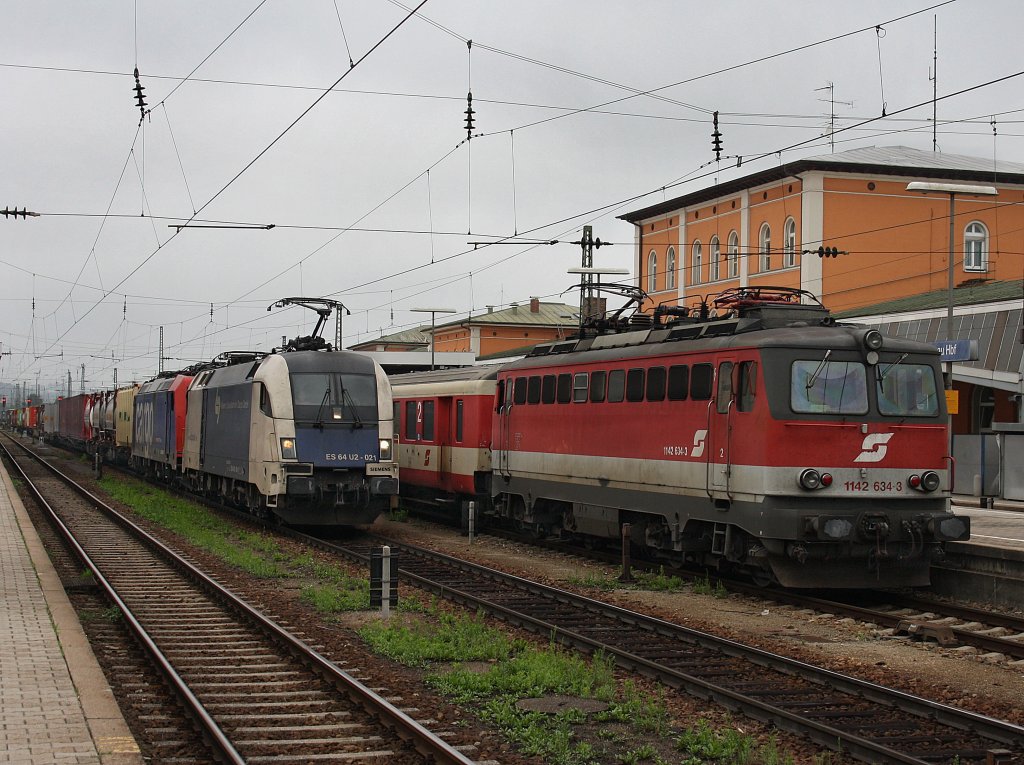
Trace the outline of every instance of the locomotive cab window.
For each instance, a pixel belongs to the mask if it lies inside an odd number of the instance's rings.
[[[377,422],[377,394],[375,376],[368,374],[330,372],[326,373],[298,373],[291,376],[293,404],[296,420],[321,424],[328,423],[343,423],[359,427],[368,422]]]
[[[269,417],[273,417],[273,415],[270,398],[267,390],[264,384],[261,382],[256,384],[258,384],[260,392],[260,409],[262,413]]]
[[[921,417],[934,416],[939,413],[938,392],[934,370],[926,365],[894,363],[887,367],[884,362],[877,367],[877,394],[879,411],[882,415],[893,416],[917,416]]]
[[[866,369],[863,363],[852,361],[832,361],[827,356],[820,360],[798,360],[793,362],[791,370],[791,406],[794,412],[801,413],[855,415],[866,414],[868,410],[867,395]]]
[[[737,391],[737,409],[741,412],[749,412],[753,410],[756,390],[757,361],[745,361],[740,363],[738,370]]]
[[[729,409],[733,394],[732,378],[734,365],[733,362],[727,361],[720,363],[718,370],[718,380],[716,400],[717,411],[722,414],[727,413]]]

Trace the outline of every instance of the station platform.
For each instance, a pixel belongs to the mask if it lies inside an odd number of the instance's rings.
[[[4,467],[0,464],[0,762],[22,765],[142,765],[143,759],[84,634],[76,614]]]

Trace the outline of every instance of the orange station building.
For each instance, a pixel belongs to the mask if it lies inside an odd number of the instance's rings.
[[[647,309],[662,303],[690,306],[727,288],[742,286],[778,286],[804,289],[814,294],[839,317],[884,327],[887,332],[930,342],[961,338],[979,341],[978,361],[954,362],[954,385],[962,402],[953,432],[979,434],[996,422],[1024,422],[1021,400],[1024,389],[1022,308],[1024,304],[1024,164],[929,152],[898,146],[865,148],[801,159],[716,185],[620,216],[635,226],[634,266],[638,285],[648,294]],[[948,290],[950,193],[908,191],[908,183],[918,181],[995,187],[997,196],[954,195],[954,290]],[[953,331],[946,335],[946,306],[951,299],[955,306]]]

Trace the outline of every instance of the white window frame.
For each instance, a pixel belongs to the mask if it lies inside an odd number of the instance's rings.
[[[676,252],[674,248],[670,246],[667,251],[666,266],[666,289],[674,289],[676,286]]]
[[[697,285],[701,284],[702,273],[701,270],[703,261],[702,254],[702,243],[698,240],[693,243],[692,248],[691,271],[691,285]]]
[[[720,238],[716,235],[711,238],[709,245],[710,251],[709,255],[711,269],[710,280],[713,282],[718,281],[721,277],[720,269],[721,251]]]
[[[788,268],[795,267],[796,263],[796,225],[794,217],[788,217],[785,222],[784,227],[784,267]]]
[[[649,254],[648,259],[647,290],[648,294],[654,294],[657,290],[656,286],[657,268],[657,255],[656,251],[652,249]]]
[[[728,262],[728,272],[729,278],[736,278],[738,275],[739,241],[737,232],[734,230],[730,232],[728,240],[728,252],[727,256]]]
[[[965,272],[984,272],[988,270],[988,229],[981,221],[972,221],[964,228],[963,259],[963,268]]]
[[[763,273],[771,270],[771,229],[769,223],[763,222],[759,230],[759,238],[758,236],[760,261],[759,272]]]

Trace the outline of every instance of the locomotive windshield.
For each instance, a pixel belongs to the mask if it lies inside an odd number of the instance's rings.
[[[328,423],[344,423],[360,426],[366,423],[377,423],[377,398],[375,377],[369,374],[335,373],[298,373],[291,376],[294,415],[296,420],[321,425]]]
[[[827,357],[822,360],[798,360],[793,362],[791,376],[791,407],[795,413],[859,415],[868,413],[867,380],[866,369],[863,363],[852,361],[830,361]]]
[[[935,374],[932,366],[913,364],[894,364],[890,368],[878,370],[877,393],[880,414],[894,416],[934,416],[939,413],[938,396]]]

